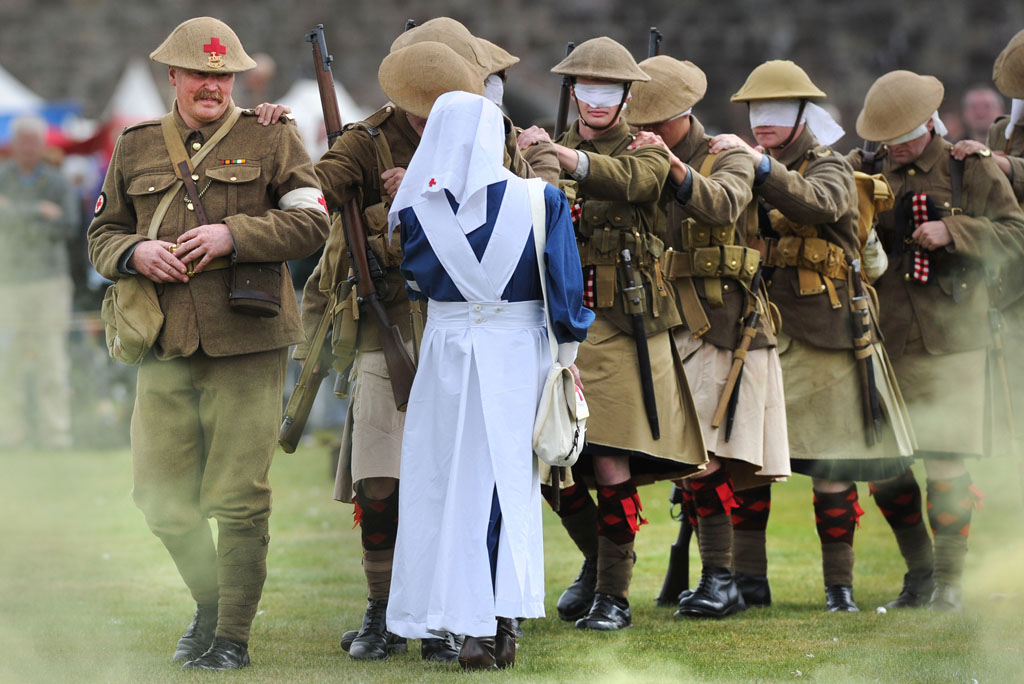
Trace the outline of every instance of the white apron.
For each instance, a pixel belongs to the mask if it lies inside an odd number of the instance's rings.
[[[443,631],[481,637],[496,634],[496,617],[544,617],[543,551],[538,466],[532,452],[532,433],[540,392],[551,362],[541,301],[505,302],[499,300],[524,250],[531,225],[503,225],[500,213],[482,261],[478,261],[462,230],[436,230],[440,222],[455,221],[446,203],[428,202],[414,208],[432,249],[467,302],[430,301],[419,363],[410,398],[403,441],[398,528],[387,620],[388,630],[408,638],[432,637]],[[494,588],[486,542],[489,516],[495,488],[502,514]],[[509,180],[502,205],[527,201],[526,184]]]

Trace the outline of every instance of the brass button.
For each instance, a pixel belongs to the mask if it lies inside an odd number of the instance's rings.
[[[385,109],[387,113],[388,112],[389,113],[393,111],[393,109],[391,106],[387,106]]]
[[[710,269],[712,266],[713,265],[712,262],[708,261],[709,262],[705,262],[705,267]]]
[[[968,286],[967,283],[961,283],[961,289],[967,289]]]
[[[149,186],[148,191],[151,192],[155,191],[155,186]]]
[[[236,181],[237,179],[237,177],[235,176],[231,176],[230,179],[230,181]]]
[[[191,177],[193,181],[198,181],[200,177],[199,176],[198,174],[192,174]]]
[[[820,287],[819,291],[823,293],[826,289],[826,287],[823,283]]]
[[[189,202],[186,204],[186,208],[190,211],[194,211],[194,207],[193,203]]]
[[[730,262],[730,266],[732,267],[736,267],[737,263],[737,261],[735,260],[731,260]]]
[[[616,216],[615,219],[616,221],[620,221],[622,219],[618,216]]]
[[[907,171],[908,175],[913,176],[917,175],[916,174],[916,170],[912,168]]]
[[[201,142],[196,141],[192,143],[192,149],[196,151],[200,150],[202,146]]]
[[[904,280],[908,282],[911,280],[911,275],[910,273],[906,273],[904,276]]]
[[[944,207],[950,207],[950,203],[948,201],[943,203]]]
[[[729,291],[730,289],[730,285],[727,283],[723,285],[723,291]]]

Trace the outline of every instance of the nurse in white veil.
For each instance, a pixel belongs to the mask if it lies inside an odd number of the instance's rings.
[[[542,617],[544,594],[540,490],[537,464],[532,452],[532,431],[540,390],[551,362],[539,277],[547,278],[550,315],[563,364],[570,365],[594,315],[582,306],[582,275],[565,195],[542,181],[520,179],[503,167],[504,129],[500,110],[481,96],[452,91],[437,99],[389,215],[389,225],[402,227],[403,267],[410,295],[428,301],[427,322],[407,415],[403,445],[399,525],[387,619],[389,631],[410,638],[424,638],[447,632],[468,635],[459,660],[467,668],[506,667],[515,661],[515,644],[509,617]],[[534,201],[544,204],[546,240],[544,273],[537,266],[531,216],[531,182]]]

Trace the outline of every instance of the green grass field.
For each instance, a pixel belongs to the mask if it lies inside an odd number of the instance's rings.
[[[578,569],[580,557],[549,510],[545,514],[548,619],[528,621],[513,672],[468,674],[420,661],[415,641],[409,652],[382,663],[355,663],[337,645],[342,630],[357,626],[366,602],[357,530],[352,529],[351,508],[330,500],[332,483],[325,450],[309,448],[292,455],[278,454],[272,473],[275,495],[268,581],[251,640],[252,668],[241,673],[185,673],[169,660],[175,641],[190,619],[193,606],[167,555],[130,500],[130,457],[127,451],[26,452],[1,454],[0,499],[0,682],[160,682],[218,678],[256,682],[384,682],[463,681],[470,676],[536,682],[816,681],[821,682],[1024,682],[1024,515],[1014,466],[1004,459],[973,465],[975,483],[987,493],[983,512],[975,514],[966,574],[966,613],[952,616],[919,611],[877,615],[875,607],[896,596],[903,570],[892,535],[862,486],[863,525],[856,538],[857,561],[855,596],[863,612],[833,616],[825,612],[818,546],[806,477],[776,486],[769,535],[769,570],[775,602],[771,609],[752,610],[721,622],[681,621],[653,605],[678,526],[668,517],[668,484],[640,490],[650,524],[641,529],[631,597],[635,627],[616,634],[581,633],[554,617],[556,598]],[[692,558],[692,582],[699,574],[699,560]]]

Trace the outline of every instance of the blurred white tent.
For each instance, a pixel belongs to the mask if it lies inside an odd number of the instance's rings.
[[[119,128],[142,121],[158,118],[168,111],[168,105],[153,79],[148,61],[135,57],[128,63],[101,117],[102,121],[109,121]]]
[[[18,112],[35,109],[45,104],[44,99],[25,86],[0,65],[0,111],[5,113]]]
[[[323,115],[318,87],[315,79],[298,79],[292,87],[278,102],[290,107],[308,154],[314,162],[320,159],[327,149],[326,132],[323,121]],[[335,82],[335,90],[342,122],[346,123],[363,120],[370,112],[358,106],[341,83]]]

